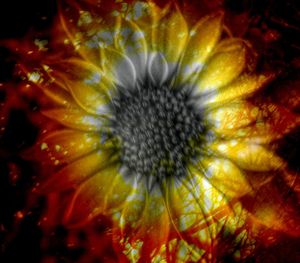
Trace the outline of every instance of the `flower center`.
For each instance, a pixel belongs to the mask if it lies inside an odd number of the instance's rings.
[[[144,85],[126,94],[120,93],[115,100],[113,111],[115,119],[113,125],[116,136],[120,139],[121,145],[121,159],[122,165],[138,174],[148,176],[154,176],[158,182],[163,178],[171,176],[181,177],[185,175],[188,162],[197,155],[197,148],[204,132],[202,119],[191,102],[189,93],[183,88],[179,90],[173,89],[166,85],[158,87],[150,85]]]

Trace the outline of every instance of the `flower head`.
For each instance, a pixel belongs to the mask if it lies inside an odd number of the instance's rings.
[[[177,5],[169,4],[161,8],[151,1],[139,2],[125,3],[120,10],[115,9],[103,18],[94,13],[81,9],[77,11],[76,19],[68,20],[64,14],[70,11],[62,7],[61,22],[68,37],[61,42],[59,47],[67,53],[43,59],[42,80],[36,82],[53,102],[53,107],[43,110],[44,115],[62,125],[58,128],[41,137],[39,147],[40,158],[59,167],[41,186],[42,191],[50,193],[74,190],[74,195],[63,218],[67,224],[76,225],[101,214],[108,216],[114,221],[113,233],[117,238],[116,247],[132,261],[153,259],[155,263],[164,259],[182,262],[197,261],[210,255],[219,247],[212,241],[227,232],[242,228],[247,216],[240,201],[241,197],[254,194],[255,188],[265,183],[264,179],[252,185],[248,179],[248,171],[265,173],[283,168],[283,161],[263,145],[282,135],[269,124],[263,122],[263,115],[267,110],[257,106],[247,98],[260,89],[272,78],[272,74],[259,74],[254,72],[254,53],[251,46],[247,41],[229,36],[223,30],[223,13],[219,12],[206,16],[193,25],[189,24]],[[33,73],[28,72],[29,81]]]

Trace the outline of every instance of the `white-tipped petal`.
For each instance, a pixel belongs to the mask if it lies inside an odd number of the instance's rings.
[[[168,68],[168,64],[164,56],[160,53],[152,53],[149,60],[149,74],[152,81],[155,85],[161,85],[167,80],[169,71]]]

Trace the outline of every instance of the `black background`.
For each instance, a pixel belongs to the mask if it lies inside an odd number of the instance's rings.
[[[16,227],[16,213],[24,208],[27,203],[26,196],[34,183],[36,168],[33,162],[23,159],[19,153],[35,143],[38,133],[38,129],[30,120],[27,115],[28,111],[38,110],[37,101],[25,101],[29,106],[25,109],[12,106],[7,114],[8,119],[5,123],[5,131],[0,134],[0,262],[19,262],[23,261],[32,263],[40,262],[44,252],[40,247],[43,233],[37,224],[40,219],[45,200],[41,197],[32,207],[30,216],[26,216]],[[299,83],[300,51],[299,0],[247,0],[243,1],[237,0],[225,0],[222,4],[225,10],[236,16],[248,12],[253,19],[245,37],[249,37],[251,30],[256,29],[259,34],[257,46],[261,57],[260,63],[267,64],[270,68],[281,72],[278,78],[271,86],[267,92],[271,92],[279,85],[285,84],[289,93],[287,82],[292,84]],[[18,56],[1,44],[3,40],[12,39],[20,39],[30,32],[41,32],[50,28],[54,17],[57,13],[56,1],[52,0],[35,1],[1,0],[0,5],[0,83],[13,83],[18,84],[19,80],[14,74],[14,69]],[[300,259],[297,250],[300,246],[299,241],[290,237],[283,237],[281,242],[273,247],[269,247],[259,253],[249,258],[248,262],[295,262]],[[299,173],[299,148],[300,129],[295,129],[278,143],[279,147],[278,152],[289,164],[292,170]],[[56,255],[59,262],[75,262],[83,251],[77,250],[71,250],[66,247],[63,241],[66,235],[66,230],[59,226],[56,230],[56,244],[48,253]],[[14,92],[0,87],[0,103],[4,104],[8,101],[10,94]],[[273,41],[264,41],[271,32],[276,32],[279,37]],[[219,262],[233,262],[232,258],[224,257]],[[18,174],[16,179],[10,177],[13,172]],[[299,113],[299,109],[295,108],[294,112]],[[183,6],[185,1],[180,1]]]

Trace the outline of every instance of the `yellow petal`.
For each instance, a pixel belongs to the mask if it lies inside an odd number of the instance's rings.
[[[227,52],[233,51],[237,49],[241,48],[241,46],[249,48],[248,46],[249,46],[248,42],[247,42],[243,39],[239,38],[235,38],[233,37],[231,38],[226,38],[220,42],[218,44],[214,50],[214,53]]]
[[[135,190],[134,186],[136,185],[136,179],[135,175],[130,173],[130,170],[127,174],[122,169],[119,169],[116,176],[114,180],[112,180],[110,184],[111,186],[109,192],[107,192],[106,199],[106,206],[105,206],[107,213],[112,213],[119,212],[126,204],[124,203],[128,197],[132,195],[133,194]]]
[[[76,102],[85,110],[90,113],[95,114],[108,114],[107,104],[109,103],[109,93],[112,93],[112,86],[109,82],[105,76],[98,67],[96,67],[90,63],[77,59],[71,59],[60,62],[59,67],[63,74],[64,81],[66,86],[69,90]]]
[[[212,129],[219,137],[227,140],[234,139],[242,139],[246,142],[253,143],[268,143],[273,140],[277,138],[279,134],[272,129],[272,127],[268,121],[264,119],[266,115],[264,113],[262,109],[246,101],[238,100],[235,102],[229,104],[225,106],[212,111],[207,114],[209,121],[212,125]]]
[[[283,163],[281,159],[274,153],[268,150],[264,147],[260,145],[247,143],[243,142],[240,142],[236,140],[218,143],[211,146],[214,151],[222,156],[231,160],[235,163],[240,167],[247,170],[254,171],[266,171],[278,169],[282,167]]]
[[[201,165],[203,165],[205,169],[205,174],[210,184],[211,184],[227,198],[231,199],[232,198],[237,198],[248,193],[252,191],[251,187],[248,182],[242,171],[235,165],[230,161],[225,159],[219,158],[221,159],[207,159],[203,161]]]
[[[97,66],[100,61],[99,44],[113,47],[114,41],[113,41],[115,32],[114,28],[115,20],[114,16],[106,16],[106,19],[99,19],[99,16],[95,15],[95,6],[89,10],[88,5],[83,5],[77,2],[73,4],[69,0],[68,3],[59,2],[59,16],[61,24],[56,32],[62,31],[66,35],[60,36],[64,45],[70,45],[69,48],[75,50],[85,60]]]
[[[161,20],[166,14],[170,13],[170,3],[166,4],[163,8],[158,7],[154,2],[150,1],[146,2],[148,3],[141,3],[142,6],[143,4],[142,10],[138,11],[140,14],[136,17],[129,16],[128,18],[134,21],[134,22],[138,27],[142,29],[145,39],[147,46],[147,50],[150,52],[157,52],[157,30],[159,26]]]
[[[198,22],[191,30],[189,36],[189,41],[185,51],[181,66],[179,73],[179,81],[182,82],[187,80],[192,81],[194,80],[202,69],[208,57],[211,53],[213,49],[218,41],[220,37],[222,29],[223,13],[218,13],[215,15],[206,17]]]
[[[201,231],[209,231],[208,228],[212,226],[216,219],[219,220],[226,217],[227,215],[231,213],[227,198],[213,185],[209,181],[205,176],[205,172],[204,167],[198,167],[190,167],[189,172],[190,173],[188,177],[183,179],[178,183],[170,184],[168,190],[168,204],[174,218],[174,221],[179,231],[185,231],[189,230],[194,232]],[[212,237],[207,234],[208,239]]]
[[[116,50],[103,47],[102,46],[100,51],[102,59],[101,62],[101,66],[103,71],[111,82],[111,84],[115,83],[119,85],[125,89],[133,88],[136,82],[136,71],[132,61],[131,62],[130,58]]]
[[[210,98],[205,101],[206,104],[222,104],[230,102],[232,100],[239,98],[243,98],[248,96],[252,94],[264,86],[273,76],[271,75],[268,76],[264,75],[248,75],[246,74],[241,76],[227,86],[223,87],[223,88],[216,91]]]
[[[73,188],[76,185],[82,182],[90,176],[96,173],[105,166],[108,166],[108,162],[111,158],[109,152],[105,151],[97,151],[77,160],[72,163],[67,165],[60,170],[55,174],[50,176],[50,178],[40,185],[40,192],[53,192],[62,191]]]
[[[117,34],[116,32],[115,40],[117,48],[129,58],[132,62],[135,68],[136,74],[138,79],[143,80],[146,72],[147,58],[147,46],[144,32],[139,28],[137,24],[132,21],[119,18],[119,24],[116,30]]]
[[[245,64],[245,59],[246,49],[244,43],[240,42],[238,46],[234,46],[233,50],[221,52],[214,54],[198,77],[196,83],[195,92],[198,93],[211,92],[216,90],[221,87],[224,87],[238,76],[239,76],[244,68]]]
[[[133,244],[139,240],[143,240],[143,247],[151,253],[155,254],[159,253],[156,249],[164,245],[167,241],[170,227],[168,210],[165,205],[164,198],[159,189],[157,189],[150,193],[146,193],[142,196],[138,194],[132,196],[132,202],[126,202],[120,221],[120,226],[122,230],[122,237],[130,237],[130,243]],[[140,192],[143,193],[145,189],[144,185],[138,186]],[[146,262],[147,260],[143,258],[143,254],[141,254],[141,262]]]
[[[226,134],[226,132],[233,132],[237,129],[241,127],[246,127],[251,124],[255,123],[262,118],[262,114],[259,108],[246,101],[241,100],[237,100],[220,108],[215,109],[210,111],[207,115],[209,122],[213,125],[213,129],[218,133],[222,135],[222,133]]]
[[[229,103],[220,108],[210,110],[207,114],[207,117],[213,129],[219,136],[219,137],[228,139],[241,138],[245,141],[255,143],[270,143],[270,142],[281,138],[288,133],[298,125],[299,121],[295,114],[289,112],[283,107],[267,102],[258,106],[254,105],[249,102],[241,100],[237,100]]]
[[[132,191],[130,195],[126,197],[126,202],[124,203],[124,207],[122,207],[121,216],[119,220],[119,225],[123,233],[126,231],[126,228],[130,228],[130,229],[134,228],[143,227],[143,223],[141,219],[146,205],[146,199],[148,194],[147,192],[147,188],[143,185],[135,181],[135,182],[132,186]]]
[[[80,185],[76,192],[70,205],[66,212],[65,219],[66,223],[69,224],[75,225],[85,220],[89,220],[99,213],[107,214],[108,210],[108,204],[111,204],[111,199],[115,200],[114,205],[119,205],[123,203],[132,190],[132,185],[130,182],[126,182],[123,177],[119,174],[117,165],[112,165],[102,170]],[[112,189],[111,188],[115,186],[119,191],[115,191],[113,196],[111,195]]]
[[[48,117],[58,122],[67,127],[84,131],[99,131],[104,127],[102,119],[93,115],[86,114],[85,112],[78,109],[63,109],[57,108],[59,109],[55,109],[42,111],[43,114]]]
[[[157,27],[154,30],[153,47],[155,51],[160,52],[164,55],[167,61],[171,66],[175,67],[179,59],[182,54],[186,44],[188,36],[188,28],[186,22],[179,9],[177,5],[174,9],[170,8],[168,13],[158,21]]]
[[[172,217],[175,224],[179,232],[180,231],[185,231],[193,227],[201,221],[206,216],[205,212],[205,205],[202,199],[198,199],[193,196],[193,194],[198,197],[199,193],[198,189],[192,187],[191,190],[195,192],[189,193],[188,189],[184,187],[184,185],[177,186],[173,185],[174,186],[169,187],[168,200],[168,206],[170,207],[170,211],[172,211]]]

